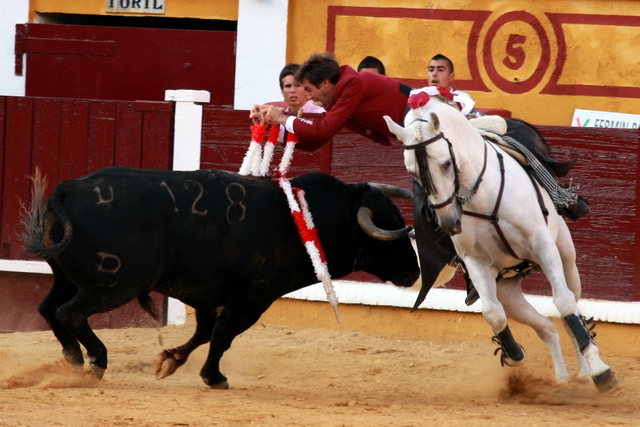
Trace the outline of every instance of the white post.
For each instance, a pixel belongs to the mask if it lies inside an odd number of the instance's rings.
[[[176,102],[174,122],[173,163],[172,170],[187,171],[200,169],[200,164],[202,133],[202,126],[203,106],[195,103],[210,103],[210,95],[209,91],[195,90],[165,90],[165,100]],[[186,323],[186,309],[184,303],[172,298],[168,298],[167,325],[179,325]]]
[[[202,124],[203,107],[195,103],[206,103],[210,102],[210,92],[201,90],[165,90],[165,101],[172,101],[176,102],[174,125],[173,164],[171,169],[182,171],[196,170],[200,168],[200,163]]]

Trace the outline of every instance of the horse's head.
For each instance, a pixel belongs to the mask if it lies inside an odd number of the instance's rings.
[[[447,118],[450,113],[456,113],[463,117],[460,113],[455,111],[452,107],[432,96],[422,105],[409,102],[412,108],[405,118],[405,127],[397,124],[388,116],[384,117],[390,130],[399,140],[403,141],[405,150],[404,155],[406,168],[415,177],[427,196],[430,205],[435,210],[440,227],[449,234],[454,235],[461,232],[461,224],[462,208],[458,198],[459,190],[459,173],[452,145],[443,133],[441,118]]]

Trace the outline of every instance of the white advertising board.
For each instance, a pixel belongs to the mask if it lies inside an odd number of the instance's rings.
[[[575,109],[572,121],[572,126],[577,127],[590,127],[611,128],[634,129],[640,128],[640,115],[609,112],[597,111],[591,110]]]

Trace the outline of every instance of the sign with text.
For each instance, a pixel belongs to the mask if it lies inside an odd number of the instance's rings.
[[[107,6],[106,8],[107,12],[130,13],[153,14],[165,14],[165,0],[107,0]]]
[[[589,110],[575,109],[572,121],[572,126],[577,127],[588,127],[611,128],[636,129],[640,128],[640,115],[609,112]]]

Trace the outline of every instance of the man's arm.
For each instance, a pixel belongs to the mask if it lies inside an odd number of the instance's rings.
[[[353,113],[361,103],[364,95],[364,85],[359,77],[343,76],[347,81],[339,82],[336,88],[336,101],[334,105],[326,114],[324,118],[312,122],[304,119],[290,118],[286,120],[285,127],[296,135],[300,141],[297,145],[298,148],[311,151],[320,147],[337,133],[346,124]]]

